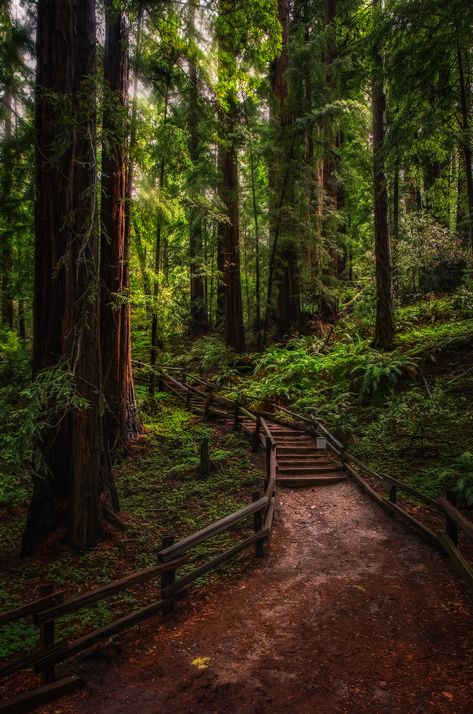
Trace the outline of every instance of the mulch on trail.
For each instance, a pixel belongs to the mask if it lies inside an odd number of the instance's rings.
[[[251,573],[236,582],[222,586],[178,607],[177,612],[163,623],[157,619],[130,632],[110,647],[76,660],[72,669],[86,678],[88,689],[41,710],[45,713],[98,712],[105,714],[174,712],[178,714],[250,714],[289,713],[326,714],[446,712],[468,714],[473,711],[473,640],[471,628],[472,598],[451,569],[448,560],[370,502],[350,481],[333,487],[280,492],[277,519],[268,557]]]

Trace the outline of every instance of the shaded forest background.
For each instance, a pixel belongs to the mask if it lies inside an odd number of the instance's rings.
[[[320,415],[345,440],[353,439],[359,453],[432,493],[453,479],[467,503],[473,503],[471,360],[473,306],[472,41],[473,9],[467,0],[292,0],[248,0],[133,2],[3,2],[0,6],[1,163],[0,170],[0,261],[1,283],[0,396],[4,418],[0,438],[0,502],[15,513],[27,555],[51,532],[63,529],[78,550],[94,545],[104,536],[104,509],[120,509],[113,469],[145,426],[148,432],[168,407],[160,401],[152,370],[149,390],[134,387],[132,359],[151,365],[186,364],[214,376],[221,386],[257,405],[268,398],[294,402],[300,410]]]

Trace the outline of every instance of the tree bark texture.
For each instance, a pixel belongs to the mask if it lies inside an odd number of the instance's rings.
[[[88,408],[61,409],[54,422],[44,429],[35,446],[42,458],[43,472],[34,477],[34,487],[23,542],[23,552],[30,552],[40,539],[55,528],[66,527],[74,546],[80,549],[94,545],[101,536],[103,524],[101,502],[114,492],[103,436],[102,421],[102,397],[99,321],[98,258],[95,138],[95,81],[96,65],[94,0],[39,0],[37,34],[35,267],[33,369],[35,376],[44,369],[62,366],[72,374],[76,394],[88,402]],[[64,114],[71,119],[65,123]]]
[[[275,148],[269,169],[270,208],[269,212],[270,235],[274,237],[279,233],[279,242],[275,252],[274,280],[277,290],[277,331],[280,336],[287,333],[300,321],[300,288],[298,260],[299,256],[298,246],[293,235],[291,226],[292,222],[287,210],[293,194],[293,177],[290,168],[292,157],[291,141],[289,135],[291,123],[291,116],[288,104],[288,48],[290,21],[290,7],[289,0],[278,0],[278,18],[282,27],[281,54],[274,60],[271,70],[271,89],[270,118],[275,138]],[[280,202],[281,194],[286,198]]]
[[[221,227],[219,250],[220,260],[216,262],[219,269],[223,268],[223,279],[225,292],[224,331],[226,345],[238,352],[246,351],[244,328],[240,270],[240,227],[239,204],[238,153],[235,135],[236,128],[237,96],[234,81],[236,70],[236,62],[231,25],[226,19],[218,34],[219,54],[219,80],[224,88],[224,99],[225,107],[219,110],[220,127],[219,150],[218,160],[221,173],[221,197],[227,218]],[[219,13],[222,18],[230,17],[233,4],[230,0],[219,0]]]
[[[11,203],[12,197],[12,186],[13,162],[11,140],[12,142],[12,117],[11,104],[12,98],[10,90],[7,86],[4,98],[5,112],[3,144],[2,148],[3,172],[1,192],[1,209],[4,220],[4,228],[1,234],[1,262],[2,276],[1,291],[2,302],[1,309],[2,325],[13,329],[13,280],[12,217]]]
[[[127,228],[126,211],[127,191],[127,160],[126,117],[128,90],[128,55],[126,18],[123,11],[114,9],[113,0],[106,0],[106,27],[104,69],[105,90],[106,94],[103,121],[101,229],[101,340],[104,394],[106,411],[104,417],[105,433],[111,453],[122,449],[130,439],[138,434],[141,428],[136,409],[131,359],[129,284],[129,264],[130,232]]]
[[[223,227],[224,248],[223,252],[224,262],[225,306],[225,343],[237,352],[244,352],[246,348],[244,332],[240,269],[240,232],[239,209],[239,187],[237,150],[234,143],[224,147],[223,154],[223,186],[222,193],[227,214],[228,220]],[[226,126],[226,136],[234,131],[231,120]]]
[[[189,61],[189,95],[188,116],[189,138],[189,152],[193,167],[189,189],[191,200],[191,206],[189,218],[190,298],[190,334],[197,335],[204,333],[208,326],[205,302],[204,282],[200,270],[199,261],[202,257],[203,231],[202,213],[198,204],[199,190],[198,186],[200,150],[199,131],[199,80],[195,61],[191,57]],[[195,33],[195,0],[191,0],[189,7],[188,26],[191,38]]]
[[[384,152],[385,146],[385,116],[386,100],[384,80],[384,67],[383,60],[379,47],[375,41],[373,49],[372,113],[373,117],[373,187],[376,276],[376,316],[374,346],[385,350],[392,349],[395,331],[394,320],[392,263],[388,221],[388,199]],[[380,9],[379,0],[373,0],[373,11],[376,15]]]
[[[461,47],[457,39],[457,59],[459,75],[460,89],[460,103],[463,133],[462,140],[462,146],[463,150],[468,208],[468,229],[471,252],[473,257],[473,172],[470,130],[469,105],[467,92],[469,92],[465,77],[464,66]]]

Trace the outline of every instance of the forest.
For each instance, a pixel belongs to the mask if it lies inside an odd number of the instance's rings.
[[[175,605],[181,592],[162,566],[162,612],[194,612],[212,597],[224,608],[216,620],[237,626],[225,610],[226,594],[243,579],[252,607],[235,599],[236,620],[243,622],[261,607],[250,583],[277,587],[297,576],[283,568],[282,551],[304,571],[313,556],[324,578],[320,591],[330,608],[363,596],[367,603],[395,601],[401,621],[407,604],[385,579],[392,568],[413,608],[425,606],[412,639],[423,640],[424,625],[441,634],[427,652],[434,670],[423,669],[421,648],[408,667],[412,679],[390,680],[392,664],[358,607],[352,611],[381,683],[374,688],[360,663],[340,673],[323,710],[321,689],[287,685],[275,704],[269,680],[252,690],[248,673],[241,693],[213,689],[210,702],[202,703],[191,675],[181,674],[188,693],[177,691],[179,660],[171,646],[174,629],[154,642],[171,663],[162,673],[163,699],[140,699],[142,712],[167,711],[177,695],[177,712],[404,711],[471,712],[471,592],[445,561],[413,534],[365,503],[359,484],[394,516],[399,509],[450,557],[472,587],[473,578],[473,397],[473,5],[470,0],[0,0],[0,613],[0,665],[37,646],[37,623],[11,619],[8,613],[32,601],[60,590],[68,598],[149,567],[166,562],[166,549],[185,538],[266,497],[263,521],[252,506],[256,558],[270,552],[261,572],[242,557],[218,572],[199,571],[191,605]],[[154,586],[148,583],[64,617],[55,632],[65,639],[109,625],[131,608],[152,607]],[[194,624],[196,668],[209,678],[217,643],[232,650],[215,623],[214,640]],[[241,527],[196,541],[196,563],[232,549],[246,531]],[[137,711],[131,702],[116,710],[91,687],[90,699],[71,699],[62,711]],[[349,564],[357,571],[341,595],[328,564],[334,537],[342,570]],[[334,630],[334,661],[350,661],[341,619],[319,632]],[[20,671],[0,684],[0,695],[17,695],[33,682]],[[286,618],[314,604],[303,586]],[[384,566],[365,583],[364,552]],[[53,655],[53,630],[40,626],[40,641]],[[315,550],[304,551],[301,534],[311,516],[317,516],[306,535]],[[330,503],[334,511],[334,532],[322,528]],[[324,643],[307,635],[307,659]],[[272,644],[287,660],[294,652],[276,638]],[[214,676],[233,682],[235,662]],[[398,547],[404,555],[391,563],[387,552]],[[101,682],[113,664],[105,655]],[[429,573],[416,592],[418,570]],[[56,681],[46,668],[41,685]],[[401,658],[406,642],[391,645]],[[245,634],[234,634],[244,653]],[[369,532],[362,546],[361,521]]]

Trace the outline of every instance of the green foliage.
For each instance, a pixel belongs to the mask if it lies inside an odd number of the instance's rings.
[[[393,391],[402,377],[408,375],[414,377],[417,372],[417,363],[413,358],[403,355],[392,353],[381,353],[375,350],[371,350],[358,356],[356,363],[350,371],[354,388],[359,387],[360,400],[375,400],[385,396]]]
[[[473,506],[473,454],[467,450],[457,458],[445,475],[449,480],[456,480],[454,487],[460,497],[469,507]]]
[[[33,448],[33,444],[40,441],[44,432],[55,428],[68,412],[75,409],[81,410],[87,408],[87,402],[77,395],[73,375],[65,363],[41,372],[31,382],[30,356],[24,344],[12,331],[0,333],[0,404],[2,409],[3,421],[0,437],[0,503],[24,498],[26,477],[30,474],[32,466],[37,473],[47,476],[41,456]]]
[[[205,336],[194,341],[189,350],[182,358],[183,363],[195,366],[201,371],[206,372],[210,372],[216,369],[225,371],[235,359],[235,353],[226,346],[224,342],[220,337],[210,336]]]

